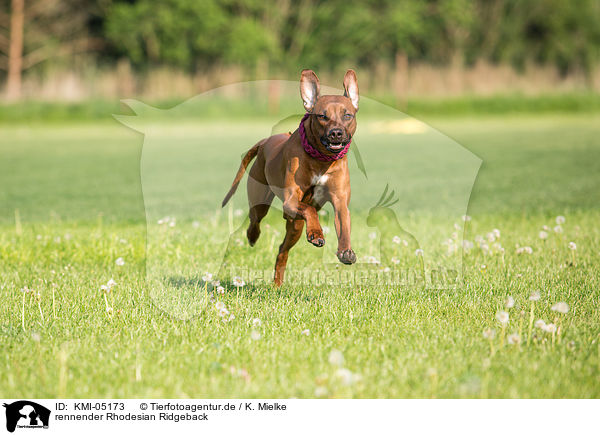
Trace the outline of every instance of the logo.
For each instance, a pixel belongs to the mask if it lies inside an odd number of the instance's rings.
[[[16,428],[26,428],[30,429],[41,428],[48,429],[51,411],[43,406],[31,401],[22,400],[7,404],[2,404],[6,409],[6,427],[9,432],[14,432]]]

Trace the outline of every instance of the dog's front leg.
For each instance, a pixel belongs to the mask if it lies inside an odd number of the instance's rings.
[[[304,192],[299,186],[293,186],[285,189],[284,193],[283,210],[287,217],[293,219],[303,219],[306,223],[306,233],[308,241],[315,246],[320,247],[324,246],[325,241],[322,229],[318,218],[318,214],[315,208],[308,204],[301,202]]]
[[[349,193],[341,192],[331,193],[331,200],[334,210],[335,218],[334,216],[336,232],[338,239],[338,245],[337,256],[340,261],[345,264],[352,264],[356,262],[356,256],[351,247],[350,236],[351,230],[350,213],[348,208],[350,197]]]

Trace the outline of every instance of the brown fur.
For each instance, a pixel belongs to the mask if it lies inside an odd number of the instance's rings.
[[[286,234],[280,247],[275,266],[274,283],[279,286],[283,281],[289,250],[299,241],[305,222],[307,241],[318,247],[323,247],[325,240],[317,212],[327,200],[333,204],[335,215],[335,226],[338,239],[337,256],[343,264],[353,264],[356,258],[350,243],[350,214],[348,208],[350,197],[350,184],[347,157],[343,157],[336,161],[324,162],[313,158],[306,153],[302,145],[298,130],[290,134],[280,134],[261,140],[245,154],[229,191],[222,202],[223,207],[235,192],[250,161],[257,158],[250,170],[247,184],[250,222],[247,234],[250,245],[254,245],[260,234],[260,222],[267,213],[275,194],[282,200],[284,217],[286,221]],[[319,96],[319,80],[313,71],[305,70],[301,74],[300,89],[305,108],[311,115],[305,122],[304,126],[309,143],[323,154],[333,154],[352,138],[356,129],[355,115],[358,109],[358,88],[355,72],[349,69],[344,78],[344,96]]]

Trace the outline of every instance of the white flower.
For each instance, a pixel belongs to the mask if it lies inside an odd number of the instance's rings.
[[[205,272],[202,278],[204,282],[208,282],[212,280],[213,275],[211,273]]]
[[[521,340],[519,335],[517,333],[513,333],[507,337],[507,340],[509,344],[519,344]]]
[[[34,332],[31,334],[32,340],[36,342],[40,342],[41,338],[40,334],[36,332]]]
[[[557,225],[561,225],[565,223],[566,221],[565,217],[563,216],[557,216],[555,221]]]
[[[256,328],[261,326],[262,324],[261,320],[258,318],[254,318],[252,322],[253,327],[255,327]]]
[[[26,294],[32,292],[33,290],[28,288],[27,286],[26,286],[22,288],[21,291]]]
[[[515,303],[515,301],[513,297],[509,295],[506,300],[505,306],[507,307],[505,308],[513,308]]]
[[[472,218],[468,215],[464,215],[463,214],[462,219],[464,222],[468,222],[471,221]]]
[[[501,234],[499,229],[495,228],[497,229],[493,229],[492,232],[495,236],[496,238],[500,238],[500,234]]]
[[[105,293],[109,292],[109,287],[106,285],[101,285],[100,288],[101,291]]]
[[[324,226],[323,225],[322,230],[324,234],[329,234],[331,230],[330,229],[328,226]]]
[[[490,328],[486,328],[483,332],[483,334],[484,338],[492,340],[495,336],[495,330],[494,330]]]
[[[542,231],[539,232],[539,238],[543,240],[547,239],[548,238],[548,234],[547,232],[542,230]]]
[[[378,259],[376,257],[372,256],[367,256],[366,259],[369,264],[378,264],[380,263]]]
[[[111,288],[115,286],[116,286],[116,282],[111,278],[107,283],[107,287]]]
[[[418,256],[423,256],[424,254],[424,253],[423,249],[419,249],[421,248],[415,250],[415,255]]]
[[[328,392],[327,388],[323,386],[320,386],[315,389],[315,396],[318,397],[322,397],[327,395],[328,393]]]
[[[576,243],[572,242],[569,242],[568,246],[570,250],[574,250],[573,251],[577,249],[577,247]]]
[[[529,298],[530,301],[538,301],[540,298],[540,294],[539,292],[535,292],[531,294]]]
[[[504,311],[499,311],[496,316],[497,319],[501,324],[506,325],[509,321],[509,313]]]
[[[254,330],[252,330],[250,335],[251,339],[255,341],[259,340],[261,338],[261,334],[258,331]]]
[[[125,264],[124,258],[120,257],[115,260],[115,264],[118,266],[124,266]]]
[[[339,350],[333,349],[330,353],[328,359],[329,363],[333,365],[342,366],[344,362],[344,358],[343,354]]]
[[[524,253],[528,254],[532,254],[533,253],[533,249],[529,246],[523,246],[525,247],[521,247],[517,248],[516,253],[520,255],[520,254]]]
[[[222,295],[223,293],[224,295],[225,291],[224,287],[219,285],[219,286],[216,287],[216,289],[217,293]]]
[[[391,258],[392,263],[397,265],[398,263],[399,265],[400,261],[398,258],[394,257]]]
[[[552,333],[556,332],[557,328],[555,324],[551,323],[542,328],[545,332]]]
[[[399,236],[395,236],[392,238],[392,242],[396,244],[400,244],[402,240],[401,239]]]
[[[225,304],[221,301],[219,301],[215,303],[215,309],[219,311],[220,311],[226,308]]]
[[[539,319],[534,323],[535,327],[539,328],[544,330],[546,326],[545,320]]]
[[[304,329],[301,333],[301,335],[309,336],[310,334],[310,330],[308,329]]]
[[[569,311],[569,305],[565,302],[559,302],[553,306],[551,307],[552,311],[555,311],[560,313],[565,314]]]
[[[108,306],[107,308],[106,306],[106,310],[107,314],[112,314],[113,310],[112,307]]]
[[[200,226],[200,222],[198,221],[193,221],[192,223],[192,227],[195,229],[199,228]]]
[[[495,242],[496,238],[495,234],[492,232],[490,232],[486,234],[486,239],[487,237],[488,242],[493,243],[491,242]]]
[[[339,380],[341,384],[345,386],[349,386],[353,384],[355,380],[355,376],[354,375],[349,369],[345,368],[339,368],[335,373],[335,378]]]
[[[215,287],[219,287],[220,285],[220,281],[218,280],[213,280],[211,283],[212,286]]]
[[[377,233],[375,232],[370,232],[368,236],[369,238],[369,239],[373,240],[376,239],[377,235]]]
[[[563,232],[563,230],[561,226],[560,225],[556,225],[558,226],[555,226],[553,230],[554,230],[555,233],[559,234]]]
[[[551,230],[550,229],[547,225],[543,225],[542,228],[542,230],[547,231],[547,232]]]
[[[241,277],[237,276],[233,278],[233,285],[236,287],[243,287],[245,284],[244,280]]]

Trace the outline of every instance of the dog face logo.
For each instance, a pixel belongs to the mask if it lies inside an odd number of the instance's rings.
[[[48,428],[51,411],[43,406],[31,401],[22,400],[7,404],[2,404],[6,409],[6,427],[9,432],[14,432],[16,428]]]

